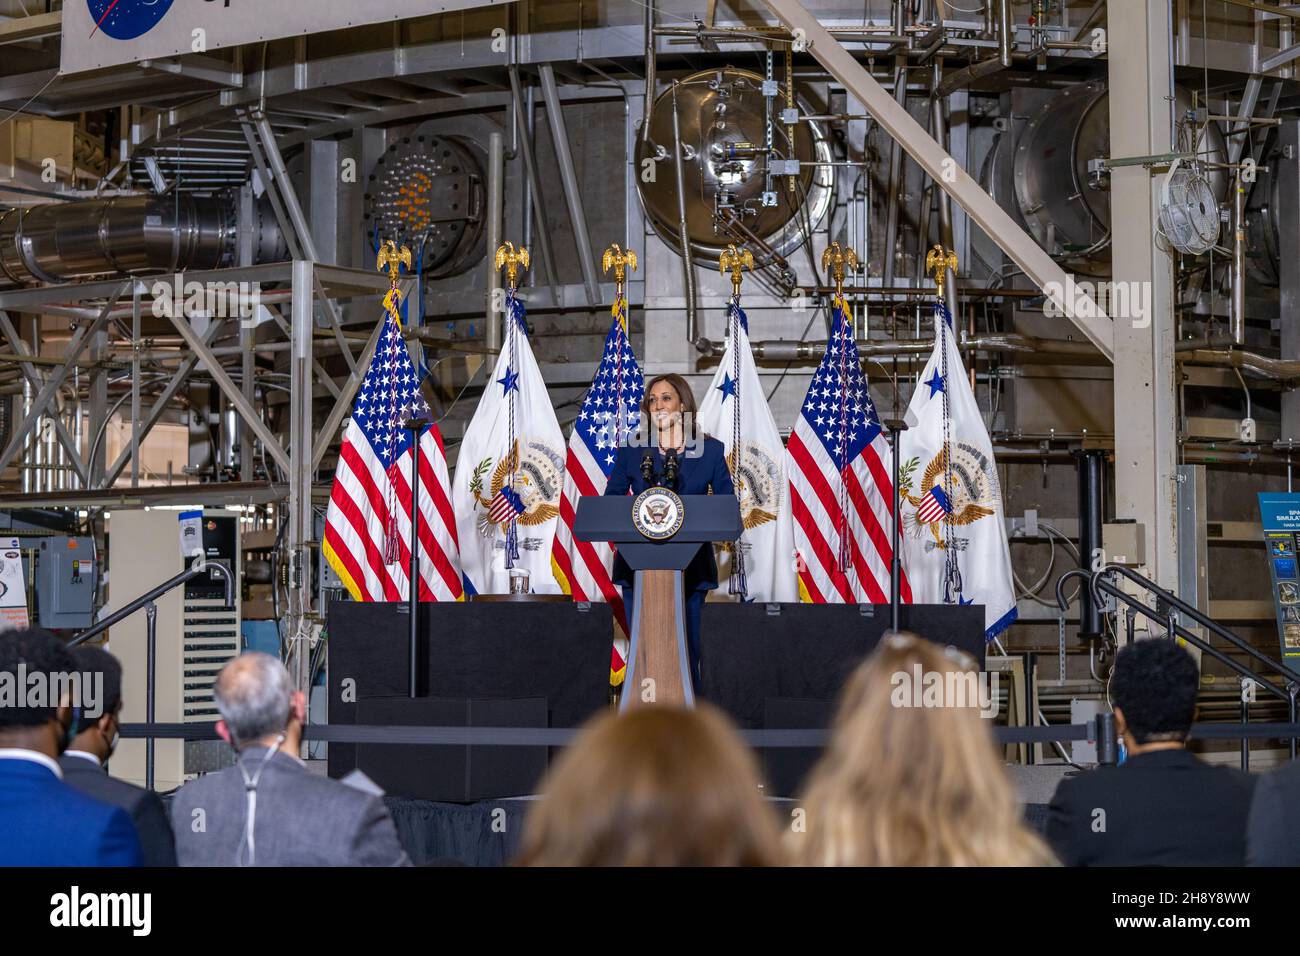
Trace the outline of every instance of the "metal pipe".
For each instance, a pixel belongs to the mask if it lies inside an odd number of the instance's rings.
[[[1089,356],[1101,360],[1100,354],[1088,342],[1046,339],[1013,334],[989,334],[977,336],[963,336],[959,344],[960,350],[996,351],[1030,355],[1057,355],[1078,360]],[[757,359],[779,362],[792,362],[802,360],[820,360],[826,347],[826,340],[799,341],[795,340],[761,340],[751,342],[751,349]],[[933,349],[933,340],[919,338],[912,341],[860,342],[857,347],[863,357],[879,357],[929,354]],[[721,357],[725,350],[725,343],[702,338],[696,341],[696,349],[706,356]]]
[[[551,64],[542,64],[539,71],[543,95],[551,125],[553,141],[571,221],[579,263],[581,268],[589,305],[596,306],[600,301],[599,280],[578,182],[553,70]]]
[[[657,74],[656,49],[654,40],[656,11],[656,0],[645,0],[645,44],[644,59],[646,72],[644,92],[644,104],[641,133],[642,144],[648,143],[651,118],[655,93]]]
[[[544,194],[541,188],[534,151],[533,136],[534,131],[532,98],[533,88],[529,86],[526,111],[516,66],[509,69],[509,76],[515,113],[524,119],[524,134],[521,139],[520,150],[524,160],[526,176],[526,194],[524,232],[524,245],[531,249],[532,215],[536,217],[536,233],[551,290],[552,301],[557,307],[559,303],[558,288],[560,281],[550,240],[550,229],[545,209]],[[499,240],[495,243],[489,243],[489,257],[494,256]],[[535,272],[531,275],[535,281]]]
[[[897,138],[891,136],[888,181],[888,199],[885,238],[883,250],[882,285],[889,286],[894,285],[899,212],[899,194],[903,163],[902,145]],[[901,107],[906,108],[906,73],[905,58],[900,58],[894,74],[895,80],[894,98]]]
[[[687,224],[684,177],[677,96],[678,81],[674,79],[672,90],[673,108],[672,112],[674,142],[673,149],[679,221],[678,225],[683,267],[684,289],[687,315],[686,330],[688,343],[697,343],[697,327],[695,277]],[[647,113],[647,124],[650,117]]]
[[[501,349],[503,322],[499,311],[502,305],[501,291],[502,282],[499,270],[495,264],[495,254],[502,241],[503,235],[504,170],[503,139],[501,132],[492,132],[489,137],[488,154],[488,206],[486,267],[488,271],[486,290],[485,346],[492,357]]]
[[[939,222],[940,240],[945,250],[953,250],[953,219],[950,195],[939,187]],[[944,112],[944,101],[936,94],[931,100],[932,135],[941,148],[948,150],[946,122]],[[955,317],[957,313],[957,301],[956,276],[953,270],[945,268],[944,299],[949,315]],[[941,65],[935,64],[935,76],[936,82],[942,73]]]
[[[215,269],[231,264],[236,232],[232,206],[223,200],[180,194],[171,197],[137,196],[42,205],[29,209],[16,208],[0,215],[0,284],[21,285],[37,282],[56,283],[94,275]]]
[[[1103,512],[1105,497],[1105,452],[1089,448],[1080,452],[1078,458],[1078,496],[1080,521],[1079,546],[1080,568],[1090,572],[1095,549],[1102,547]],[[1095,640],[1102,635],[1102,611],[1087,588],[1081,588],[1079,598],[1079,637],[1085,640]]]
[[[1231,326],[1233,339],[1236,345],[1241,346],[1245,344],[1245,211],[1245,193],[1240,170],[1234,180],[1233,189],[1233,222],[1234,236],[1232,266]]]
[[[1012,57],[1015,35],[1010,0],[997,0],[999,59],[1002,68],[1009,68],[1012,64]]]

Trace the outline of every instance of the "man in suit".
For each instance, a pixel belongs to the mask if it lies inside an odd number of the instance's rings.
[[[121,809],[91,798],[64,782],[58,760],[72,734],[73,708],[95,711],[100,707],[94,683],[70,680],[77,668],[72,655],[60,641],[44,631],[22,630],[0,634],[0,835],[0,866],[138,866],[141,861],[140,846],[129,816]]]
[[[1207,765],[1184,748],[1194,717],[1200,678],[1192,656],[1174,641],[1148,637],[1124,647],[1116,657],[1110,689],[1116,725],[1128,754],[1118,766],[1097,768],[1062,780],[1050,805],[1046,837],[1064,864],[1080,866],[1242,866],[1246,858],[1246,825],[1254,779],[1237,769]]]
[[[386,866],[411,865],[399,843],[392,819],[381,799],[309,771],[298,757],[305,718],[305,695],[293,690],[288,673],[277,657],[251,651],[232,660],[219,672],[214,689],[219,714],[217,732],[237,751],[237,765],[199,778],[178,789],[170,809],[178,861],[181,866]]]
[[[1300,761],[1293,761],[1284,767],[1262,776],[1257,780],[1247,827],[1247,866],[1300,866]]]
[[[687,427],[693,423],[697,405],[687,382],[680,375],[670,374],[655,377],[647,388],[642,405],[643,428],[657,439],[648,447],[628,445],[621,447],[606,484],[605,495],[635,495],[659,483],[681,495],[736,494],[721,441],[706,436],[687,453]],[[700,636],[702,607],[708,591],[718,588],[718,575],[712,544],[702,545],[683,573],[684,619],[693,685],[700,687]],[[634,573],[620,554],[616,555],[611,575],[613,583],[621,586],[630,621],[634,606]]]
[[[156,793],[110,776],[104,766],[116,746],[120,721],[122,668],[116,658],[100,647],[84,645],[72,651],[78,672],[96,675],[102,680],[102,709],[97,717],[83,715],[79,720],[75,739],[59,760],[65,781],[86,795],[123,809],[130,815],[137,832],[143,853],[143,866],[168,867],[176,865],[175,851],[170,822],[161,800]]]

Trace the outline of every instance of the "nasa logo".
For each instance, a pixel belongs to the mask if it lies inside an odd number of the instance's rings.
[[[175,0],[86,0],[90,16],[96,25],[92,35],[99,31],[116,40],[131,40],[140,37],[156,26],[171,7]]]

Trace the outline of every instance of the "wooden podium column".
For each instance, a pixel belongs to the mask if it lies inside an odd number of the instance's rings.
[[[620,701],[620,712],[651,704],[692,707],[694,701],[684,629],[682,594],[682,572],[673,570],[646,570],[636,572],[632,646],[629,650],[629,668]]]

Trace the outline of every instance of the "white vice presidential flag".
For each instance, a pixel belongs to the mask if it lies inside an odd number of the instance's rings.
[[[723,443],[740,506],[743,528],[740,544],[744,589],[734,553],[724,554],[719,564],[719,585],[730,577],[729,589],[745,600],[764,602],[798,602],[793,529],[786,470],[787,458],[781,438],[759,380],[749,342],[746,316],[734,296],[728,309],[728,334],[725,354],[697,414],[700,430]]]
[[[512,295],[507,298],[505,341],[492,375],[461,442],[452,493],[466,594],[509,593],[512,568],[528,571],[533,593],[561,593],[551,568],[551,554],[558,516],[565,466],[565,441],[527,336],[523,304]]]
[[[985,607],[986,640],[996,637],[1015,620],[1017,612],[999,480],[990,439],[957,348],[946,308],[940,305],[935,309],[936,344],[911,399],[907,418],[911,425],[901,436],[900,491],[903,522],[901,553],[915,603],[981,604]]]

